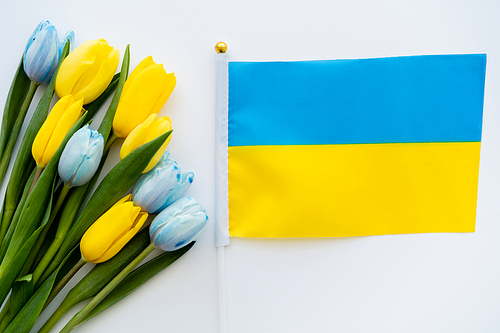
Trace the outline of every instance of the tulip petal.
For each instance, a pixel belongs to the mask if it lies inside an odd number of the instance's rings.
[[[189,216],[180,216],[175,218],[172,222],[165,225],[156,235],[154,243],[155,245],[165,251],[174,251],[193,241],[201,232],[205,226],[208,220],[207,215],[203,212],[198,212]]]
[[[167,163],[163,164],[162,168],[156,168],[139,178],[132,190],[134,204],[138,205],[144,210],[150,213],[158,213],[169,197],[175,190],[181,177],[179,168],[177,162],[169,159]]]
[[[174,202],[181,198],[185,193],[192,183],[194,179],[194,174],[193,172],[189,172],[187,173],[183,173],[181,176],[181,181],[173,192],[168,198],[164,205],[160,207],[159,211],[163,210]]]
[[[50,80],[59,59],[59,44],[56,28],[49,23],[45,25],[41,25],[42,29],[34,32],[24,52],[24,69],[28,77],[33,81],[40,83],[44,83]]]
[[[128,231],[125,234],[118,237],[116,242],[96,261],[93,263],[100,263],[108,260],[114,256],[134,237],[141,229],[144,223],[148,217],[148,213],[141,212],[136,219],[135,225]]]
[[[193,241],[201,232],[207,223],[208,218],[204,212],[199,211],[189,215],[183,215],[177,216],[161,227],[154,236],[154,245],[165,251],[174,251]]]
[[[61,98],[56,104],[55,104],[45,121],[38,132],[34,140],[32,148],[32,153],[37,165],[41,166],[45,166],[42,162],[44,153],[47,145],[59,120],[64,112],[70,104],[74,103],[74,99],[72,95]]]
[[[86,125],[80,129],[71,137],[63,151],[58,166],[59,175],[65,184],[72,186],[79,186],[84,184],[92,178],[99,165],[102,155],[104,145],[104,141],[102,135],[98,131],[89,129],[89,125]]]
[[[156,117],[156,114],[152,114],[142,123],[137,126],[127,137],[123,143],[120,152],[120,159],[123,159],[135,149],[140,146],[143,145],[150,129],[150,125],[154,122],[154,118]]]
[[[77,122],[80,117],[82,113],[83,99],[80,99],[69,105],[58,121],[46,146],[43,156],[42,160],[42,164],[46,165],[50,160],[56,151],[66,135],[73,125]]]
[[[123,94],[125,94],[128,89],[129,85],[130,87],[131,82],[133,82],[137,76],[139,74],[146,68],[150,66],[155,65],[155,63],[153,60],[152,56],[148,56],[139,63],[132,72],[127,79],[123,88],[122,93]]]
[[[95,46],[99,47],[99,41],[94,40],[90,40],[83,43],[68,55],[61,65],[56,79],[55,86],[56,93],[60,97],[75,93],[73,89],[76,83],[80,78],[92,65],[98,56],[94,51]]]
[[[184,197],[175,202],[160,213],[153,221],[150,227],[150,236],[155,246],[160,248],[165,251],[173,251],[180,248],[195,239],[201,232],[207,223],[208,218],[205,211],[197,202],[194,198],[188,197]]]
[[[159,113],[162,108],[166,102],[168,100],[176,85],[176,78],[174,74],[175,73],[168,73],[164,78],[163,88],[163,92],[158,99],[152,109],[153,114],[154,113]]]
[[[170,118],[166,116],[166,117],[159,118],[154,121],[148,129],[148,133],[146,138],[143,144],[151,141],[157,137],[163,134],[172,129]],[[166,141],[162,145],[150,161],[143,173],[149,172],[160,160],[167,147],[171,140],[172,136],[171,134]]]
[[[58,166],[58,171],[59,175],[65,184],[69,182],[76,172],[86,156],[90,140],[89,131],[90,133],[89,125],[87,125],[79,130],[71,137],[62,153]],[[74,178],[72,183],[74,183]]]
[[[166,150],[159,162],[151,171],[140,176],[132,188],[133,202],[149,213],[158,213],[174,202],[181,198],[193,182],[195,173],[189,172],[181,174],[177,162],[169,158],[169,152]]]
[[[90,82],[81,88],[77,85],[75,85],[74,89],[79,92],[76,93],[84,96],[84,104],[87,104],[93,101],[99,97],[107,87],[111,81],[119,63],[119,49],[113,49],[110,53],[107,59],[104,60],[100,65],[97,72]]]
[[[61,41],[59,47],[59,56],[60,56],[64,48],[67,41],[69,40],[70,44],[71,49],[72,48],[74,44],[75,34],[72,30],[68,31],[67,32]]]
[[[132,194],[129,194],[125,196],[114,204],[112,207],[118,206],[125,202],[130,201],[132,201]]]
[[[84,104],[87,104],[99,96],[104,91],[111,80],[116,70],[119,60],[118,50],[115,50],[103,39],[87,41],[71,52],[62,64],[56,79],[55,88],[58,96],[64,96],[70,94],[81,95],[84,99]]]
[[[30,48],[30,47],[36,38],[37,33],[41,31],[46,27],[51,25],[49,20],[42,20],[37,26],[34,30],[32,34],[28,40],[26,47],[26,49]]]
[[[79,166],[72,184],[72,186],[78,186],[82,185],[86,183],[92,178],[96,171],[99,165],[103,152],[104,144],[104,140],[102,136],[96,131],[92,131],[97,133],[97,139],[91,138],[89,145],[87,148],[87,152],[82,162]]]
[[[137,125],[145,120],[152,112],[153,106],[155,105],[158,98],[163,93],[162,80],[162,75],[166,75],[161,65],[154,65],[146,68],[136,76],[129,86],[126,94],[122,94],[117,109],[113,123],[114,132],[120,137],[126,137]]]
[[[94,262],[100,258],[117,240],[117,238],[124,235],[135,223],[136,218],[141,211],[140,207],[135,207],[132,202],[128,201],[112,207],[97,220],[87,231],[82,238],[81,245],[82,255],[87,262]]]

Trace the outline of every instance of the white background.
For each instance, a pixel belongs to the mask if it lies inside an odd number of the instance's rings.
[[[308,240],[270,240],[234,239],[226,249],[228,322],[228,333],[288,332],[500,332],[500,159],[498,146],[500,142],[500,79],[500,44],[499,31],[500,3],[496,1],[425,0],[277,1],[149,1],[2,1],[0,7],[1,54],[0,71],[0,106],[4,103],[11,80],[28,37],[40,20],[48,19],[58,27],[61,37],[68,28],[76,32],[76,46],[89,39],[103,38],[122,52],[131,43],[131,69],[148,54],[177,75],[177,87],[161,113],[172,117],[174,132],[169,150],[185,171],[195,171],[195,181],[188,194],[197,198],[212,217],[214,210],[214,43],[223,39],[229,46],[229,58],[233,60],[292,60],[354,58],[424,54],[487,53],[488,57],[476,232],[468,234],[427,234]],[[196,246],[180,260],[108,311],[77,328],[74,332],[218,332],[217,259],[214,244],[214,223],[212,219]],[[107,169],[118,162],[118,149],[115,145]],[[71,317],[76,308],[55,327],[60,329]],[[305,169],[301,177],[312,177],[315,171]],[[102,116],[102,111],[94,122],[95,129]]]

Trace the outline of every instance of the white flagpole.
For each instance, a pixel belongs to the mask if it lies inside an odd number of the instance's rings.
[[[217,52],[216,57],[216,98],[215,121],[215,222],[216,226],[215,235],[215,241],[216,247],[224,246],[229,244],[228,204],[228,72],[227,47],[224,42],[218,42],[215,48]]]
[[[226,293],[226,287],[225,264],[225,256],[224,252],[225,246],[221,246],[217,248],[218,266],[218,280],[219,302],[219,333],[227,333],[227,321],[226,314],[227,316]]]
[[[218,274],[219,310],[219,333],[227,333],[227,325],[226,284],[224,247],[229,244],[228,207],[228,182],[227,184],[228,166],[228,76],[227,45],[223,42],[218,42],[215,47],[217,53],[216,58],[216,105],[215,118],[216,122],[215,129],[215,168],[216,172],[215,179],[215,221],[216,225],[215,238],[217,250]]]

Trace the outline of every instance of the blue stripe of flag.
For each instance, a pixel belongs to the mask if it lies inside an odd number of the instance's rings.
[[[359,144],[370,143],[441,142],[473,142],[481,140],[482,117],[486,58],[485,54],[465,55],[437,55],[345,60],[282,62],[229,62],[229,146],[263,145]]]

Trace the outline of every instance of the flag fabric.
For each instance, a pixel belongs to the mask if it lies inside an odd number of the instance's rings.
[[[227,216],[218,230],[227,235],[241,237],[335,237],[438,232],[474,232],[475,224],[486,61],[485,54],[437,55],[345,60],[279,62],[228,62],[227,67],[227,108],[222,129],[227,144],[222,185],[226,190]]]

